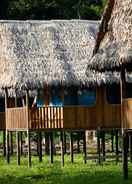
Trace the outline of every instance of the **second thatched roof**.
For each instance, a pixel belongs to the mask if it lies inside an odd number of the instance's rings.
[[[132,0],[108,0],[108,2],[103,15],[102,18],[100,26],[98,35],[97,37],[95,46],[93,59],[88,63],[88,71],[90,66],[91,69],[92,68],[99,70],[108,70],[121,67],[122,64],[127,65],[128,63],[132,63]]]

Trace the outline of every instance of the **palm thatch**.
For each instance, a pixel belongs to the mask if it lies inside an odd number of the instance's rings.
[[[128,63],[132,63],[132,1],[130,0],[108,0],[108,3],[104,12],[101,23],[99,28],[99,32],[97,37],[95,46],[93,59],[88,63],[88,70],[90,66],[90,68],[93,68],[99,70],[103,70],[107,69],[107,70],[115,68],[119,68],[122,64],[127,65]]]
[[[111,72],[101,73],[89,70],[88,72],[88,76],[86,76],[86,72],[87,64],[90,59],[92,55],[98,28],[98,21],[68,20],[55,21],[0,21],[0,43],[1,47],[0,52],[0,88],[28,89],[42,88],[45,84],[47,85],[62,85],[66,86],[73,85],[86,85],[97,84],[105,83],[107,79],[110,82],[114,80],[116,83],[119,79],[118,73],[114,73],[114,76]]]

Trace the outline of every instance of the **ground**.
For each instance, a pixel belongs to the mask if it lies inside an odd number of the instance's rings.
[[[121,184],[125,183],[126,184],[130,184],[132,180],[132,165],[130,162],[129,165],[129,179],[130,180],[126,181],[123,180],[121,163],[120,162],[117,166],[114,160],[112,163],[107,161],[102,165],[99,166],[95,161],[89,161],[85,165],[83,161],[83,157],[81,154],[75,156],[75,163],[70,163],[70,156],[66,155],[65,158],[65,164],[64,168],[61,167],[60,160],[60,156],[55,156],[55,160],[53,165],[49,164],[49,158],[44,156],[43,161],[41,164],[38,161],[38,157],[33,156],[32,161],[33,161],[32,168],[28,168],[27,165],[27,157],[21,159],[21,166],[17,166],[15,156],[14,159],[13,157],[9,166],[6,162],[1,156],[0,161],[0,184],[118,184],[116,183]]]

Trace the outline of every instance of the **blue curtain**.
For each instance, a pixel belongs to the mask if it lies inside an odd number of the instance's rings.
[[[106,87],[106,96],[108,103],[113,104],[120,104],[121,103],[120,98],[120,86],[116,84],[113,84]]]
[[[81,89],[83,90],[79,90],[78,93],[78,105],[90,106],[96,104],[96,91],[94,90]]]
[[[50,104],[48,105],[53,106],[63,106],[63,102],[61,98],[61,89],[59,88],[55,88],[51,90],[51,97]]]
[[[77,89],[75,88],[70,87],[72,88],[65,89],[64,94],[64,105],[78,105],[78,102]]]

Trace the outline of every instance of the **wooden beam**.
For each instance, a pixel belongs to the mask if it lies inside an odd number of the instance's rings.
[[[115,139],[116,153],[116,163],[118,163],[119,159],[119,143],[118,136],[119,138],[118,130],[116,130],[115,133]]]
[[[86,163],[87,152],[86,147],[86,132],[84,130],[83,135],[83,148],[84,160],[85,165]]]
[[[124,131],[123,134],[122,139],[123,137],[123,146],[122,151],[123,165],[123,175],[125,180],[129,179],[128,178],[128,136],[127,132]]]
[[[16,137],[17,151],[17,164],[20,165],[20,135],[18,130],[16,133]]]
[[[9,142],[9,133],[6,129],[6,157],[8,165],[10,162],[10,155]]]
[[[20,153],[22,156],[23,152],[23,132],[20,132]]]
[[[100,139],[100,130],[98,128],[97,133],[97,148],[98,160],[98,164],[101,164],[101,152]]]
[[[71,160],[72,164],[74,162],[73,153],[73,134],[74,133],[70,132],[70,150]]]
[[[105,145],[105,133],[106,132],[102,131],[102,148],[103,160],[103,161],[107,160],[104,158],[106,158]]]
[[[42,162],[42,132],[38,132],[38,148],[39,158],[39,162]]]
[[[60,133],[60,137],[61,147],[61,164],[63,168],[64,166],[64,132],[61,131]]]
[[[6,156],[6,132],[7,131],[3,130],[3,156]]]
[[[53,145],[53,132],[50,132],[49,136],[50,140],[50,163],[53,164],[53,150],[54,152],[53,148],[54,150]]]
[[[112,129],[111,134],[111,152],[114,152],[114,131]]]
[[[27,135],[28,149],[28,167],[31,167],[31,148],[30,135],[31,132],[28,130],[27,131]]]
[[[66,139],[66,132],[64,132],[64,154],[66,154],[66,142],[67,144]]]
[[[129,142],[130,144],[130,160],[132,164],[132,135],[131,133]]]
[[[77,153],[80,153],[80,132],[78,132],[77,135]]]
[[[11,155],[13,155],[13,132],[10,132],[10,145]]]

